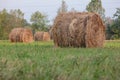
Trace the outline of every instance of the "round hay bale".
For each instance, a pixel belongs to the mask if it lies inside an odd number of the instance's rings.
[[[23,29],[24,28],[14,28],[9,35],[9,38],[11,42],[22,42],[20,39],[20,34],[22,33]]]
[[[50,34],[48,32],[44,32],[43,37],[43,41],[50,41]]]
[[[43,41],[43,36],[44,32],[42,31],[40,32],[36,32],[34,35],[34,40],[37,41]]]
[[[67,13],[63,13],[58,15],[55,20],[54,23],[53,27],[51,33],[52,31],[52,36],[55,46],[64,47],[102,47],[105,39],[105,27],[99,15],[95,13],[91,13],[85,12],[82,13],[78,12],[71,12]]]
[[[43,31],[39,32],[36,32],[34,36],[35,41],[50,41],[50,36],[48,32],[44,32]]]
[[[33,35],[31,30],[29,29],[23,29],[22,33],[20,35],[21,41],[24,42],[33,42]]]
[[[14,28],[9,35],[9,38],[11,42],[32,42],[33,41],[33,37],[32,32],[30,29],[18,28]]]

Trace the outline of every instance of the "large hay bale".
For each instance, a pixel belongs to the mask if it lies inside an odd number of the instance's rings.
[[[43,36],[44,32],[42,31],[40,32],[36,32],[34,35],[34,40],[37,41],[43,41]]]
[[[99,15],[95,13],[90,13],[86,12],[82,13],[78,12],[76,13],[71,12],[67,13],[59,14],[56,18],[54,22],[54,24],[52,30],[52,36],[55,46],[66,47],[102,47],[105,39],[105,26],[104,26],[102,21]]]
[[[36,32],[34,36],[35,41],[50,41],[50,34],[48,32],[44,32],[43,31],[39,32]]]
[[[32,42],[33,41],[33,37],[32,32],[30,29],[18,28],[14,28],[9,35],[9,38],[11,42]]]

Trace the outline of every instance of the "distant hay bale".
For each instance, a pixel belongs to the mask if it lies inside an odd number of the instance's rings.
[[[33,37],[32,32],[30,29],[18,28],[14,28],[9,35],[9,38],[11,42],[32,42],[33,41]]]
[[[91,13],[85,12],[84,13],[76,12],[78,13],[74,12],[71,12],[67,13],[59,14],[56,18],[54,22],[54,24],[51,32],[52,36],[55,46],[66,47],[102,47],[105,39],[105,26],[104,26],[102,21],[99,15],[95,13]]]
[[[40,32],[36,32],[34,35],[35,42],[36,41],[42,41],[43,40],[43,36],[44,32],[42,31]]]
[[[23,30],[23,28],[14,28],[9,35],[9,38],[11,42],[21,42],[20,37],[20,35]]]
[[[35,41],[50,41],[50,34],[48,32],[44,32],[43,31],[39,32],[36,32],[34,36]]]
[[[43,41],[50,41],[50,34],[48,32],[44,32],[43,37]]]
[[[23,29],[23,32],[21,34],[21,38],[22,42],[33,42],[33,35],[31,30],[29,29]]]

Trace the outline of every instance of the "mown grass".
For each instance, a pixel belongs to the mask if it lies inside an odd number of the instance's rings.
[[[106,41],[105,46],[102,48],[54,48],[53,46],[53,42],[44,42],[24,43],[16,43],[18,44],[7,42],[9,41],[0,41],[0,80],[119,80],[120,78],[120,41]]]

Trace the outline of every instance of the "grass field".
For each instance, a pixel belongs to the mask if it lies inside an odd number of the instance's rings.
[[[120,41],[106,41],[106,42],[103,48],[54,48],[52,42],[42,42],[26,43],[28,44],[22,43],[11,43],[7,41],[0,41],[0,80],[120,80]]]

